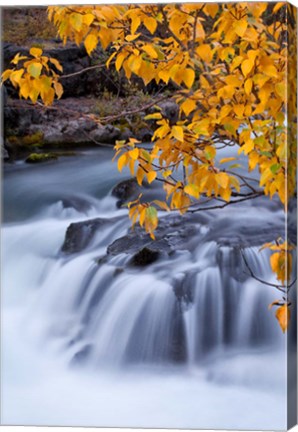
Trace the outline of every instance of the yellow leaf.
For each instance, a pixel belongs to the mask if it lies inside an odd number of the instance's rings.
[[[277,77],[278,75],[278,73],[276,67],[273,65],[263,65],[262,68],[262,72],[266,75],[270,77]]]
[[[142,49],[149,57],[156,59],[158,58],[158,54],[157,53],[153,47],[152,45],[148,44],[147,44],[143,46]]]
[[[167,211],[169,211],[169,207],[168,206],[165,202],[158,200],[154,200],[153,202],[159,206],[161,208]]]
[[[90,26],[94,20],[95,18],[95,17],[92,13],[88,13],[83,16],[83,20],[84,24],[87,24],[85,25]]]
[[[140,215],[140,217],[139,222],[142,227],[144,224],[145,219],[146,215],[146,209],[145,207],[141,210]]]
[[[144,119],[145,120],[160,119],[162,119],[162,116],[160,112],[158,112],[156,113],[150,114],[145,116]]]
[[[89,34],[84,41],[84,45],[89,56],[96,47],[98,43],[98,39],[96,35],[94,34]]]
[[[12,75],[13,70],[14,69],[8,69],[6,70],[2,73],[1,78],[2,82],[5,82],[8,78],[9,80],[11,73]]]
[[[188,68],[183,71],[183,81],[189,89],[190,88],[191,88],[194,82],[195,77],[195,73],[193,69]]]
[[[136,178],[139,185],[142,186],[143,179],[145,175],[145,172],[142,167],[139,167],[136,174]]]
[[[229,178],[228,174],[224,173],[225,172],[220,172],[215,175],[215,179],[218,184],[224,189],[226,189],[228,187],[229,183]]]
[[[150,184],[156,179],[157,175],[158,174],[154,171],[151,171],[147,173],[147,179],[149,184]]]
[[[223,164],[228,162],[233,161],[237,159],[236,157],[226,157],[228,158],[223,158],[220,160],[220,164]]]
[[[141,34],[142,33],[137,33],[139,34],[134,34],[126,36],[126,41],[131,42],[137,39]]]
[[[227,202],[231,201],[230,200],[231,194],[231,189],[229,188],[223,189],[225,188],[220,188],[220,192],[219,192],[221,197]]]
[[[275,85],[275,91],[278,96],[283,99],[287,98],[286,97],[286,89],[285,82],[280,82],[276,84]]]
[[[60,99],[63,93],[63,88],[61,84],[59,82],[55,81],[54,82],[54,88],[57,95],[58,99]]]
[[[124,60],[127,56],[127,53],[121,52],[117,57],[115,64],[116,70],[119,71],[122,65]]]
[[[278,273],[279,267],[279,262],[280,254],[278,251],[270,256],[270,261],[271,267],[274,273]]]
[[[248,95],[250,95],[252,90],[253,82],[251,78],[250,78],[246,80],[244,85],[245,93]]]
[[[264,186],[268,181],[268,180],[272,179],[273,175],[273,174],[270,168],[267,168],[262,174],[260,178],[260,186]]]
[[[139,16],[134,14],[135,15],[131,15],[131,33],[134,34],[135,34],[136,30],[137,30],[141,23],[140,17]]]
[[[284,334],[286,330],[287,330],[291,315],[288,305],[284,304],[284,305],[278,308],[275,315]]]
[[[43,51],[42,49],[34,47],[32,47],[29,52],[30,54],[31,55],[36,58],[38,58],[42,55]]]
[[[19,84],[21,79],[24,72],[24,71],[23,67],[22,69],[14,71],[10,74],[10,80],[15,87]]]
[[[150,32],[152,35],[155,32],[158,24],[156,19],[152,17],[146,17],[145,19],[144,17],[144,22],[143,22],[145,26]]]
[[[168,170],[164,171],[162,175],[163,175],[164,179],[165,178],[169,177],[172,173],[172,171],[171,170]]]
[[[127,161],[127,153],[124,154],[119,157],[117,165],[119,171],[121,172],[124,166],[126,165]]]
[[[213,54],[211,48],[209,44],[202,44],[204,45],[200,45],[196,50],[196,52],[202,60],[208,63],[210,63],[213,57]]]
[[[245,155],[249,154],[254,148],[254,141],[252,139],[248,139],[244,145],[239,148],[238,152],[240,155],[243,151]]]
[[[166,84],[168,84],[170,77],[171,79],[171,75],[170,71],[166,70],[162,70],[158,73],[158,77],[163,80]]]
[[[72,13],[70,16],[69,21],[70,23],[76,31],[80,31],[82,27],[83,23],[83,18],[81,14],[77,13]]]
[[[214,19],[219,9],[219,5],[215,3],[205,3],[205,6],[204,11]]]
[[[243,118],[244,111],[245,107],[243,104],[237,104],[239,105],[234,105],[233,109],[238,118]]]
[[[137,148],[134,149],[129,151],[128,153],[129,155],[134,161],[138,159],[139,153],[139,149]]]
[[[27,69],[29,73],[32,77],[37,78],[40,76],[42,68],[42,65],[39,63],[34,62],[29,65]]]
[[[181,110],[184,111],[185,114],[188,115],[195,109],[197,105],[196,106],[196,101],[195,101],[192,99],[186,99],[182,104],[181,106]]]
[[[11,62],[12,63],[16,65],[20,62],[18,61],[24,60],[28,58],[27,56],[23,56],[19,53],[17,53]]]
[[[183,129],[181,126],[173,126],[172,131],[171,129],[172,135],[172,136],[176,138],[178,141],[183,142],[184,138],[184,134]]]
[[[241,37],[243,36],[247,28],[247,26],[248,24],[246,19],[242,19],[234,22],[233,27],[236,34]]]
[[[198,186],[194,184],[189,184],[184,187],[184,192],[191,196],[195,197],[197,200],[200,196],[200,194]]]
[[[243,61],[241,65],[241,69],[245,77],[250,73],[254,66],[254,60],[250,58]]]
[[[279,12],[277,11],[282,7],[286,5],[286,3],[284,2],[279,2],[277,3],[276,3],[273,9],[273,13]]]
[[[59,61],[57,59],[53,58],[49,58],[49,60],[57,69],[58,70],[61,72],[63,72],[63,68]]]

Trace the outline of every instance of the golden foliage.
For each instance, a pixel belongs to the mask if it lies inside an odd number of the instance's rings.
[[[179,108],[180,118],[174,125],[159,111],[149,115],[144,119],[157,121],[151,149],[143,149],[137,141],[118,142],[115,147],[119,171],[127,167],[140,185],[158,180],[162,183],[167,196],[167,203],[142,203],[138,200],[130,205],[129,215],[134,225],[138,221],[153,238],[158,222],[157,208],[177,210],[183,213],[203,196],[220,200],[229,203],[232,196],[242,193],[243,184],[239,184],[239,176],[231,174],[240,164],[231,165],[228,170],[221,166],[237,159],[237,153],[247,155],[249,171],[258,170],[260,175],[259,190],[270,198],[277,196],[287,212],[288,202],[295,190],[296,144],[296,120],[294,115],[291,126],[286,123],[288,112],[296,113],[296,78],[290,74],[295,73],[297,61],[294,31],[289,22],[290,6],[282,2],[273,5],[265,2],[237,2],[239,3],[149,4],[117,5],[52,6],[48,8],[49,19],[54,23],[64,43],[69,40],[84,44],[89,55],[93,53],[98,44],[112,52],[106,64],[124,74],[129,81],[134,74],[147,85],[153,81],[166,84],[172,83],[177,89],[173,97]],[[21,96],[36,102],[40,95],[45,104],[51,104],[55,94],[60,98],[63,90],[58,76],[50,67],[50,62],[60,72],[58,62],[42,55],[42,51],[35,48],[30,51],[31,59],[16,56],[13,62],[17,67],[3,72],[2,81],[9,79],[15,87],[19,87]],[[291,271],[291,260],[286,243],[277,243],[268,247],[275,251],[270,260],[272,269],[280,283],[285,284]],[[217,161],[217,147],[218,143],[237,147],[236,156]],[[183,177],[179,176],[178,169],[183,166]],[[291,92],[287,88],[286,82],[291,82]],[[270,24],[265,20],[271,15]]]

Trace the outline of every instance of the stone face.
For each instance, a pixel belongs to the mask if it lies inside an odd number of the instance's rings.
[[[101,143],[114,144],[116,140],[120,139],[121,133],[120,129],[108,124],[109,125],[107,125],[103,127],[98,127],[90,132],[90,138],[96,141],[96,142]]]
[[[71,254],[80,252],[86,248],[91,242],[96,232],[100,231],[100,229],[110,221],[103,219],[99,218],[76,223],[71,223],[67,229],[63,245],[62,246],[61,251],[67,254]]]
[[[169,121],[170,125],[172,125],[176,124],[179,118],[179,106],[173,101],[167,101],[160,104],[160,108],[162,109],[162,113],[164,117],[166,117]]]
[[[119,183],[113,188],[112,192],[112,196],[113,196],[119,199],[119,201],[117,201],[117,207],[121,207],[126,201],[136,198],[140,190],[140,189],[135,178],[125,180]]]
[[[130,265],[138,267],[139,266],[146,266],[151,264],[157,261],[160,256],[161,255],[159,251],[152,249],[149,247],[145,247],[139,251],[134,255],[133,256],[130,261]]]
[[[148,234],[140,226],[135,226],[134,230],[130,230],[128,234],[116,240],[108,246],[107,253],[114,256],[123,253],[136,256],[141,258],[145,256],[146,251],[150,251],[152,257],[154,253],[163,254],[170,254],[178,250],[184,250],[192,248],[193,240],[197,231],[197,227],[191,223],[187,223],[185,217],[171,215],[161,219],[160,219],[158,228],[155,232],[156,240],[152,240]],[[145,252],[140,252],[144,249],[145,249]]]

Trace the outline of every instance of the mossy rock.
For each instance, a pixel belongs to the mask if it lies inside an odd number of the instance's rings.
[[[35,163],[41,163],[59,159],[57,158],[59,157],[55,154],[51,153],[32,153],[26,158],[25,162],[28,163],[34,164]]]
[[[32,147],[39,147],[43,146],[43,133],[41,132],[36,132],[36,133],[28,135],[23,136],[13,135],[8,136],[7,139],[11,144],[16,146],[29,148]]]

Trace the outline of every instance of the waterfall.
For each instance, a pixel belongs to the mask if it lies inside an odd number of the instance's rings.
[[[268,305],[278,297],[278,293],[251,277],[242,258],[237,240],[244,242],[243,250],[250,268],[255,275],[269,282],[274,282],[267,251],[258,252],[264,238],[245,235],[245,224],[253,233],[256,208],[243,203],[243,221],[230,210],[207,213],[192,221],[193,229],[188,232],[189,247],[175,249],[170,253],[161,254],[156,261],[147,266],[138,267],[131,264],[131,255],[125,252],[107,255],[108,246],[128,233],[130,223],[125,209],[117,209],[115,200],[110,193],[112,185],[119,180],[119,174],[108,167],[97,157],[94,161],[84,157],[81,167],[66,161],[63,166],[65,180],[62,197],[58,187],[63,178],[59,170],[58,181],[55,167],[35,168],[25,174],[22,167],[18,167],[14,175],[9,171],[5,184],[6,218],[2,228],[2,249],[3,253],[2,294],[3,311],[5,396],[5,418],[17,423],[13,408],[15,397],[26,401],[26,396],[15,396],[25,381],[45,383],[41,390],[61,403],[69,396],[75,410],[56,416],[54,409],[49,411],[59,424],[69,424],[70,418],[80,418],[83,425],[118,426],[111,413],[116,403],[119,414],[119,425],[142,427],[216,427],[211,407],[214,401],[221,405],[228,392],[221,398],[221,384],[243,386],[236,402],[239,411],[248,404],[261,404],[263,410],[271,412],[273,406],[277,417],[263,423],[244,422],[242,427],[284,427],[281,410],[284,387],[285,340],[272,311],[268,311]],[[99,217],[103,223],[85,248],[69,253],[63,250],[66,232],[71,224],[82,223]],[[70,391],[65,393],[65,388],[85,388],[78,382],[85,374],[94,373],[94,397],[98,397],[98,389],[102,385],[109,396],[100,403],[107,409],[100,412],[95,404],[89,417],[88,405]],[[40,403],[31,392],[27,397],[34,409],[28,408],[30,415],[20,408],[20,420],[23,424],[39,417],[42,425],[45,417],[50,425],[54,419],[41,415],[47,409],[35,410]],[[264,232],[271,229],[272,212],[264,205],[262,215],[258,213],[257,222],[265,226]],[[230,428],[233,404],[222,407],[222,413],[231,412],[219,426]],[[132,407],[138,403],[139,416],[127,406],[122,408],[123,398],[129,398]],[[54,370],[58,377],[55,386],[44,377]],[[29,188],[36,180],[40,181],[44,195]],[[190,402],[192,395],[203,407],[199,421],[197,417],[197,405]],[[274,401],[264,389],[275,388],[278,396]],[[17,179],[27,200],[24,211],[24,196],[18,197]],[[282,221],[282,212],[275,212],[273,220]],[[265,371],[263,365],[268,357],[271,367]],[[92,388],[93,378],[86,378],[88,387]],[[41,169],[47,169],[47,176],[42,175]],[[106,168],[99,174],[98,165]],[[118,375],[125,384],[119,386]],[[180,228],[174,226],[171,235]],[[206,393],[209,404],[202,397]],[[128,373],[137,374],[132,379]],[[158,413],[151,418],[150,412]],[[97,189],[100,180],[102,189]],[[15,381],[20,376],[20,384]]]

